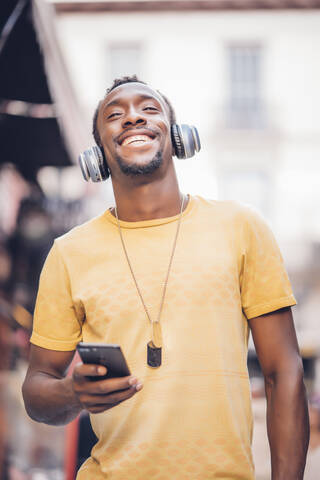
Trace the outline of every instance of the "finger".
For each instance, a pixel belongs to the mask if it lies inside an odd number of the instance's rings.
[[[106,395],[81,395],[81,403],[87,407],[85,408],[104,405],[109,408],[114,405],[122,402],[132,397],[137,391],[134,387],[131,388],[124,391],[116,392]]]
[[[101,380],[97,380],[93,382],[89,381],[85,384],[82,384],[82,388],[83,392],[93,394],[98,394],[103,395],[111,393],[117,391],[125,390],[134,386],[140,383],[136,377],[130,376],[126,376],[128,377],[113,378]]]
[[[73,373],[73,378],[78,381],[88,381],[84,378],[86,377],[97,376],[101,376],[106,375],[107,371],[106,367],[100,365],[79,363],[75,367]]]

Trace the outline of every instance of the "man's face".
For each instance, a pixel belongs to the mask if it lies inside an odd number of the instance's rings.
[[[103,101],[99,110],[98,119],[98,128],[101,140],[109,167],[112,173],[120,170],[127,175],[141,175],[150,174],[159,169],[165,160],[171,159],[172,149],[170,130],[169,110],[160,95],[149,86],[138,83],[129,83],[117,87],[109,93]]]

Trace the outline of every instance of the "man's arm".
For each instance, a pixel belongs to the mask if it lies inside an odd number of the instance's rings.
[[[31,345],[30,363],[22,389],[26,410],[30,417],[34,420],[53,425],[62,425],[72,421],[84,408],[91,413],[99,413],[115,406],[133,395],[143,387],[136,378],[131,376],[119,378],[113,378],[91,382],[88,377],[106,374],[106,368],[98,365],[85,365],[81,363],[75,367],[72,376],[66,378],[66,371],[74,355],[74,351],[68,352],[54,351]]]
[[[303,480],[305,462],[309,439],[309,424],[306,394],[303,379],[303,368],[298,346],[290,307],[248,320],[251,330],[258,357],[264,376],[267,401],[267,428],[271,454],[272,480]]]

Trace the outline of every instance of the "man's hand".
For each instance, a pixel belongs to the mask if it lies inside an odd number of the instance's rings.
[[[30,358],[30,363],[22,389],[27,413],[33,420],[52,425],[64,425],[71,421],[84,409],[92,413],[99,413],[115,406],[132,396],[142,388],[142,384],[136,378],[131,376],[98,380],[93,381],[88,377],[106,376],[106,368],[100,365],[78,364],[74,369],[72,376],[66,376],[67,369],[71,362],[75,351],[54,351],[31,345]]]
[[[138,391],[142,389],[142,384],[137,378],[130,376],[91,381],[90,377],[104,376],[107,372],[106,367],[97,365],[79,363],[74,369],[72,377],[72,388],[81,408],[85,409],[91,413],[100,413],[111,408],[132,397]]]

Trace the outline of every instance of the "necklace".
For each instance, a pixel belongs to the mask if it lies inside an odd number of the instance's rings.
[[[176,246],[181,223],[184,201],[184,194],[182,197],[180,212],[172,250],[170,257],[168,268],[163,288],[159,311],[156,320],[152,321],[150,314],[145,303],[134,273],[124,241],[120,225],[116,205],[115,207],[115,211],[118,229],[124,253],[133,279],[147,317],[152,327],[152,338],[147,345],[147,364],[151,367],[156,368],[161,365],[162,355],[162,334],[161,330],[160,319],[163,307],[168,281]]]

